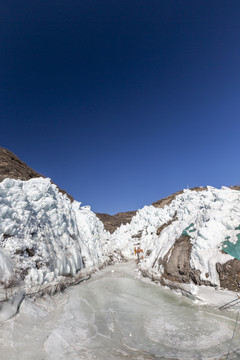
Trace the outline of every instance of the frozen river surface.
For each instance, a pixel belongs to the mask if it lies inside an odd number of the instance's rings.
[[[24,300],[17,315],[0,325],[0,360],[62,360],[87,360],[136,359],[140,360],[155,359],[240,359],[240,332],[237,325],[233,340],[232,338],[235,326],[236,313],[221,312],[201,305],[195,304],[190,300],[169,290],[143,280],[134,269],[135,264],[119,264],[105,269],[97,273],[89,280],[76,286],[70,287],[64,292],[51,297],[47,296],[36,300]]]

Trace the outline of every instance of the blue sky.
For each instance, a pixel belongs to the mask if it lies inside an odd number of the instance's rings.
[[[34,169],[50,178],[84,204],[91,204],[93,211],[112,213],[137,209],[183,188],[203,185],[228,186],[240,183],[240,168],[238,163],[240,123],[240,2],[216,0],[187,1],[183,0],[126,0],[91,0],[33,0],[9,0],[0,4],[0,92],[1,146],[8,148]]]

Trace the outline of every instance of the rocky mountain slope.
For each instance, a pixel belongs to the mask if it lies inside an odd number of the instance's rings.
[[[105,213],[96,213],[97,217],[101,220],[104,225],[104,228],[112,234],[115,230],[123,224],[124,225],[130,223],[134,215],[135,216],[136,215],[136,211],[130,211],[128,212],[121,212],[114,215],[110,215]]]
[[[4,148],[0,147],[0,182],[7,178],[23,180],[24,181],[29,180],[33,178],[43,177],[44,178],[45,176],[38,173],[31,168],[25,163],[16,156],[15,154],[8,150]],[[66,194],[71,201],[73,201],[73,197],[70,195],[64,190],[58,187],[59,191],[64,194]]]
[[[28,166],[23,162],[14,154],[10,151],[6,149],[2,148],[0,148],[0,181],[2,181],[6,178],[25,180],[28,180],[32,178],[40,177],[43,176],[39,174]]]

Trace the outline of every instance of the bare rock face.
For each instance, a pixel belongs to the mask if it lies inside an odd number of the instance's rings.
[[[233,291],[240,291],[240,261],[236,259],[235,259],[227,261],[225,264],[222,265],[219,263],[216,264],[216,268],[219,275],[220,283],[221,288],[226,288]]]
[[[190,241],[190,237],[183,235],[178,239],[177,239],[174,245],[163,258],[158,260],[159,268],[162,264],[164,268],[164,272],[162,276],[163,280],[168,280],[173,282],[184,283],[190,283],[192,282],[198,285],[216,286],[209,281],[203,280],[200,277],[201,274],[199,270],[192,269],[190,266],[190,261],[192,245]],[[240,291],[240,261],[236,259],[227,261],[223,266],[219,263],[216,264],[216,268],[219,275],[220,285],[223,288],[233,291]]]
[[[190,283],[190,272],[191,270],[189,262],[191,253],[192,245],[188,236],[182,235],[175,243],[174,245],[168,252],[164,257],[163,260],[160,260],[159,265],[162,263],[164,267],[164,272],[163,277],[171,281],[177,282]]]
[[[18,179],[24,181],[39,177],[45,177],[35,171],[22,161],[14,154],[10,151],[4,148],[0,148],[0,182],[4,180],[5,178]],[[59,191],[64,194],[66,194],[71,201],[74,201],[73,197],[69,195],[66,191],[61,189],[58,187]]]
[[[190,266],[190,259],[191,255],[192,245],[190,241],[190,237],[186,235],[181,235],[180,239],[177,239],[174,245],[163,258],[158,260],[159,266],[163,264],[164,270],[163,276],[163,281],[168,280],[173,282],[184,283],[190,283],[192,282],[198,285],[202,285],[215,286],[208,281],[203,280],[199,279],[201,274],[199,270],[192,269]]]

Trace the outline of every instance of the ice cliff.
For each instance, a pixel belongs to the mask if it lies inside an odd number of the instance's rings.
[[[102,250],[102,238],[105,231],[103,225],[93,212],[87,207],[81,207],[81,204],[75,201],[71,203],[67,196],[61,193],[55,185],[51,183],[50,179],[36,178],[26,181],[6,179],[0,183],[0,283],[5,287],[10,287],[19,284],[29,287],[39,284],[49,283],[62,276],[73,276],[86,265],[91,266],[98,265],[105,260]]]

